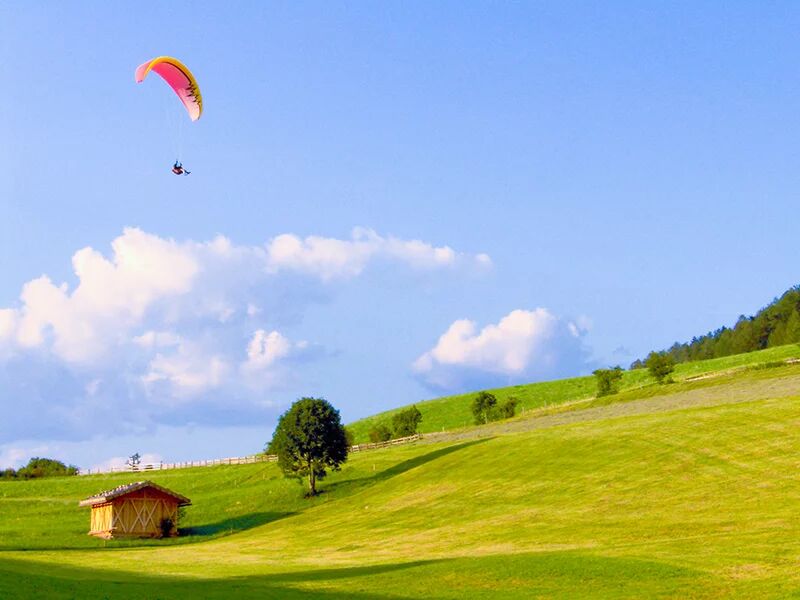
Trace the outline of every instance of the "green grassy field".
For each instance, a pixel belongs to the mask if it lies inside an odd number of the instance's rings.
[[[596,391],[595,377],[589,376],[514,386],[489,390],[502,402],[512,395],[519,400],[519,411],[536,410],[593,398]],[[768,364],[794,358],[800,358],[800,345],[793,344],[760,351],[722,358],[678,364],[672,378],[680,384],[693,377]],[[423,434],[473,425],[473,417],[470,406],[476,392],[465,394],[449,396],[414,403],[424,416],[419,428]],[[637,394],[645,395],[662,392],[644,368],[624,372],[620,388],[632,398]],[[357,442],[367,442],[370,430],[380,423],[390,425],[392,415],[404,407],[400,407],[352,423],[347,426]]]
[[[192,498],[183,539],[141,542],[105,542],[87,537],[88,511],[77,507],[78,499],[133,478],[125,474],[0,483],[0,598],[373,598],[496,598],[787,597],[800,595],[800,365],[729,371],[787,357],[769,354],[685,367],[679,382],[610,403],[586,403],[569,410],[531,411],[517,420],[427,438],[418,443],[353,455],[342,471],[324,480],[322,496],[308,501],[298,483],[281,478],[274,464],[189,469],[147,474],[150,478]],[[685,378],[717,369],[719,376],[688,382]]]

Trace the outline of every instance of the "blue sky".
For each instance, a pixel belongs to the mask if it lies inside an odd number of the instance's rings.
[[[280,412],[298,395],[325,395],[348,420],[446,392],[589,372],[594,366],[621,363],[750,314],[797,281],[795,272],[800,80],[797,74],[799,7],[792,3],[527,3],[202,3],[79,3],[9,3],[0,5],[0,402],[0,466],[16,465],[37,453],[90,467],[136,452],[169,460],[248,454],[263,447]],[[205,113],[198,123],[179,122],[181,106],[159,79],[133,84],[134,67],[157,54],[176,55],[194,70],[205,98]],[[192,176],[176,178],[168,171],[178,149]]]

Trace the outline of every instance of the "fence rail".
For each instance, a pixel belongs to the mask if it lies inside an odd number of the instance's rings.
[[[106,469],[88,469],[79,471],[81,475],[114,473],[123,472],[131,472],[138,473],[143,472],[196,467],[206,467],[224,465],[236,465],[277,462],[277,455],[260,454],[242,457],[235,457],[207,460],[166,463],[167,462],[149,463],[141,463],[134,466],[114,467]],[[360,452],[388,447],[412,442],[421,439],[421,434],[414,435],[382,442],[357,444],[350,447],[350,452]]]
[[[381,442],[358,444],[350,447],[350,452],[357,452],[376,449],[383,448],[395,445],[407,443],[419,440],[423,436],[420,434],[414,434],[414,435]]]

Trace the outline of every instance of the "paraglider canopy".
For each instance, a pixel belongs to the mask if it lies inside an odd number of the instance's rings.
[[[137,68],[135,74],[136,83],[141,83],[146,77],[150,71],[154,71],[160,75],[178,96],[185,107],[192,121],[198,120],[202,113],[203,106],[202,97],[196,80],[188,68],[175,58],[164,56],[160,56],[144,63]]]

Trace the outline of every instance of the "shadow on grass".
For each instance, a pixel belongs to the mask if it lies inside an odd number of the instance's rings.
[[[319,589],[299,589],[292,584],[348,579],[370,578],[443,562],[442,559],[367,566],[233,577],[221,579],[200,579],[193,577],[143,574],[139,572],[118,571],[36,563],[12,559],[0,561],[0,598],[6,600],[35,598],[46,598],[54,600],[80,598],[111,598],[115,600],[136,599],[157,599],[162,600],[191,598],[220,599],[238,598],[283,599],[289,600],[318,598],[322,600],[398,600],[406,595],[346,590],[342,591]]]
[[[35,598],[58,600],[71,598],[156,599],[166,600],[190,598],[218,599],[243,598],[344,600],[396,600],[400,598],[483,597],[514,598],[547,597],[648,597],[726,596],[748,590],[732,582],[721,581],[709,573],[660,561],[629,557],[606,556],[578,551],[556,551],[518,554],[503,554],[466,558],[448,558],[358,566],[269,573],[273,565],[251,563],[256,573],[229,577],[199,578],[201,568],[186,563],[182,575],[149,575],[143,572],[146,565],[133,564],[127,558],[119,565],[126,570],[117,571],[14,559],[0,561],[0,599]]]
[[[199,525],[180,529],[180,536],[191,536],[195,537],[206,536],[213,536],[221,534],[230,534],[246,530],[279,520],[293,515],[298,513],[292,512],[256,512],[232,517],[218,522]]]
[[[370,476],[345,480],[326,485],[322,493],[343,490],[352,491],[387,480],[453,453],[481,443],[486,442],[494,438],[485,437],[441,448],[404,461],[376,473]]]

